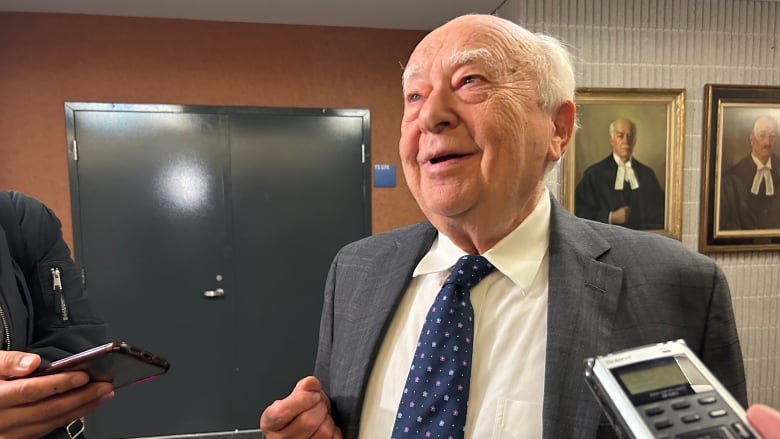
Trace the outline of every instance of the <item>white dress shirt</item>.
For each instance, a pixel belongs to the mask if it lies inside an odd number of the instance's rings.
[[[475,313],[475,336],[465,438],[540,438],[542,434],[542,411],[547,329],[548,246],[549,240],[550,200],[547,189],[533,212],[512,232],[483,254],[497,269],[470,290]],[[432,247],[416,267],[412,280],[387,331],[369,380],[361,417],[360,438],[390,438],[402,392],[423,323],[431,305],[449,272],[459,257],[467,254],[440,232]]]

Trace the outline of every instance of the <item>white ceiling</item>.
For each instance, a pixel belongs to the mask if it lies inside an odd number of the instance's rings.
[[[504,0],[0,0],[0,11],[40,12],[192,19],[201,20],[334,26],[426,30],[434,28],[453,17],[468,13],[493,13]]]

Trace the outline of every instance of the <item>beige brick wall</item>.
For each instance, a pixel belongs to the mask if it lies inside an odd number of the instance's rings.
[[[498,11],[498,15],[515,21],[534,31],[552,34],[569,44],[577,58],[578,85],[583,87],[670,88],[685,89],[685,141],[684,150],[682,243],[697,251],[702,163],[703,88],[706,83],[780,86],[780,1],[734,0],[701,1],[665,0],[508,0]],[[709,255],[724,269],[730,284],[747,372],[749,400],[780,406],[780,251],[766,252],[717,253]],[[548,183],[555,193],[560,194],[560,171],[550,175]]]

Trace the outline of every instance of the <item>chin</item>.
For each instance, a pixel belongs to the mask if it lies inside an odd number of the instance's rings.
[[[467,203],[464,203],[462,199],[448,200],[435,199],[435,201],[429,198],[425,200],[424,208],[422,208],[424,214],[429,218],[433,216],[441,218],[452,218],[457,216],[468,210]]]

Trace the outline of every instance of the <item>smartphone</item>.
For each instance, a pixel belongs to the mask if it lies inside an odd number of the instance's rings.
[[[606,355],[585,359],[585,380],[620,438],[638,439],[661,438],[698,439],[703,438],[760,439],[759,435],[748,425],[744,409],[682,340],[678,340],[624,350]]]
[[[163,357],[124,342],[110,342],[56,361],[47,364],[43,364],[29,376],[39,376],[55,374],[66,371],[83,370],[88,373],[92,381],[109,382],[113,383],[115,390],[120,388],[152,379],[166,373],[170,367],[170,363]]]

